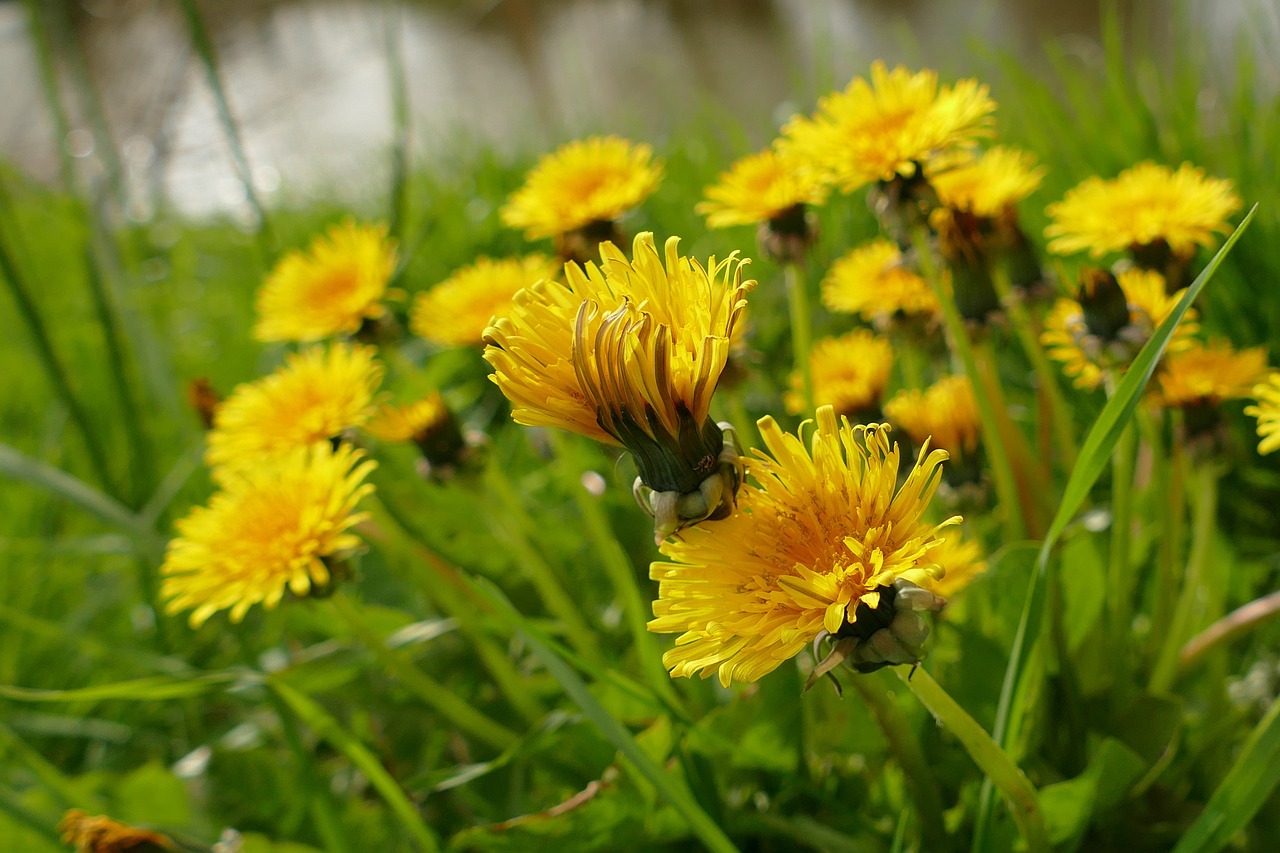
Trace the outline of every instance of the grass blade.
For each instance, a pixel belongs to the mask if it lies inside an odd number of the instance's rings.
[[[238,681],[244,677],[242,673],[220,672],[183,679],[161,676],[156,676],[73,689],[61,690],[32,689],[9,685],[0,685],[0,699],[33,703],[92,702],[112,700],[139,701],[159,701],[201,695],[217,687]]]
[[[1255,205],[1184,294],[1173,310],[1138,354],[1087,436],[1038,556],[1002,684],[993,734],[996,741],[1006,749],[1017,739],[1026,708],[1016,697],[1027,695],[1017,690],[1024,677],[1033,647],[1040,636],[1050,559],[1054,546],[1087,497],[1092,488],[1110,461],[1113,448],[1137,407],[1141,394],[1151,377],[1175,329],[1237,241],[1244,233],[1259,208]],[[985,850],[988,843],[986,836],[993,800],[993,790],[989,780],[984,786],[975,820],[973,851]]]

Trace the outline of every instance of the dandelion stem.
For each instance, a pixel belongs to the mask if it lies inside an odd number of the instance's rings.
[[[1157,500],[1158,513],[1157,529],[1164,531],[1157,545],[1157,564],[1152,592],[1153,600],[1149,651],[1152,655],[1158,655],[1163,640],[1169,629],[1179,584],[1177,560],[1182,548],[1185,522],[1185,482],[1184,439],[1180,425],[1180,410],[1172,410],[1170,414],[1174,422],[1172,437],[1166,448],[1163,440],[1160,420],[1144,417],[1140,423],[1144,426],[1143,437],[1153,449],[1155,484],[1156,493],[1164,498]]]
[[[812,319],[804,271],[799,263],[785,263],[783,267],[785,287],[788,296],[794,369],[800,377],[805,414],[811,415],[815,404],[810,361],[810,352],[812,344]]]
[[[424,673],[402,655],[388,647],[385,641],[366,620],[360,606],[339,590],[329,599],[331,606],[375,657],[403,686],[462,731],[499,750],[508,748],[520,740],[518,735],[482,713],[445,686]]]
[[[1130,423],[1125,426],[1112,451],[1112,481],[1111,485],[1112,511],[1108,566],[1107,597],[1111,646],[1118,654],[1116,662],[1122,674],[1128,669],[1127,655],[1129,630],[1127,620],[1132,611],[1130,597],[1130,548],[1132,521],[1134,468],[1136,445],[1134,426]],[[1107,383],[1108,397],[1114,396],[1115,375],[1109,375]]]
[[[1051,848],[1036,789],[1019,767],[979,724],[923,669],[900,666],[894,668],[900,680],[914,693],[940,724],[952,732],[986,776],[1004,796],[1031,853],[1047,853]]]

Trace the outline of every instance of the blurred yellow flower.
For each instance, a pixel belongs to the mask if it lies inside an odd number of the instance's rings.
[[[893,350],[888,340],[867,329],[857,329],[838,338],[827,338],[817,341],[810,352],[810,368],[814,399],[818,406],[831,405],[837,414],[856,420],[865,420],[880,416],[880,401],[893,364]],[[805,410],[802,390],[802,378],[797,370],[789,378],[789,391],[783,396],[788,412],[798,415]]]
[[[939,154],[974,143],[977,138],[990,135],[995,105],[986,86],[969,79],[939,88],[936,72],[925,70],[913,74],[901,65],[890,72],[882,62],[872,64],[870,83],[858,76],[843,90],[821,98],[813,117],[796,116],[784,127],[778,149],[785,155],[810,165],[849,193],[868,183],[915,175],[919,166]]]
[[[419,400],[405,405],[381,405],[363,429],[380,440],[391,442],[403,442],[416,441],[430,432],[432,428],[452,416],[441,394],[434,392]]]
[[[963,211],[984,218],[996,218],[1008,208],[1027,197],[1039,187],[1044,175],[1044,169],[1036,166],[1035,157],[1029,153],[1005,146],[995,146],[976,157],[965,155],[948,158],[930,171],[930,180],[943,206],[949,209]]]
[[[924,390],[902,390],[884,405],[885,416],[895,425],[902,428],[916,446],[923,446],[928,439],[933,446],[947,451],[952,459],[972,458],[977,450],[981,427],[976,401],[969,380],[962,376],[947,376]]]
[[[362,425],[373,413],[373,399],[384,371],[374,347],[341,342],[315,347],[288,356],[284,365],[269,376],[236,387],[228,398],[215,410],[213,429],[208,433],[205,459],[219,481],[226,473],[257,465],[266,457],[299,447],[328,441],[346,429]]]
[[[374,490],[362,481],[377,463],[361,460],[362,453],[343,443],[335,450],[326,442],[267,458],[258,464],[227,476],[223,490],[213,495],[207,507],[197,507],[175,525],[179,535],[170,542],[161,572],[164,577],[161,592],[168,614],[191,609],[190,624],[197,628],[218,611],[229,609],[232,622],[239,622],[254,604],[274,608],[287,592],[302,597],[330,585],[335,564],[362,546],[359,537],[348,530],[367,516],[355,510],[360,499]]]
[[[1228,217],[1242,206],[1229,180],[1207,177],[1202,169],[1185,162],[1176,171],[1149,161],[1132,167],[1110,181],[1092,176],[1068,192],[1062,200],[1049,205],[1046,211],[1052,221],[1045,231],[1051,252],[1064,255],[1087,250],[1094,259],[1107,253],[1151,246],[1163,242],[1177,256],[1191,255],[1197,245],[1208,246],[1214,242],[1214,235],[1230,231]]]
[[[658,186],[662,176],[662,165],[652,161],[652,149],[647,145],[637,145],[616,136],[589,138],[568,143],[542,159],[526,178],[525,184],[511,196],[501,212],[502,221],[511,228],[524,229],[527,239],[551,237],[601,222],[610,222],[645,200]]]
[[[483,332],[496,317],[510,311],[515,293],[543,279],[555,278],[561,266],[545,256],[535,254],[519,258],[496,260],[482,258],[455,273],[432,289],[417,296],[413,305],[410,322],[411,330],[421,337],[443,346],[466,346],[483,344]]]
[[[926,559],[939,565],[943,574],[933,585],[932,590],[935,594],[950,598],[964,590],[975,578],[986,570],[987,566],[981,555],[981,550],[977,542],[965,538],[957,527],[952,527],[942,531],[940,542],[929,549],[926,553]]]
[[[1187,408],[1204,405],[1216,405],[1225,400],[1246,398],[1258,384],[1266,379],[1269,373],[1266,348],[1258,347],[1237,351],[1226,341],[1213,341],[1207,345],[1195,344],[1184,350],[1170,355],[1163,361],[1150,388],[1150,400],[1153,404],[1168,408]]]
[[[877,238],[856,248],[833,263],[822,283],[823,302],[831,311],[856,314],[868,322],[880,322],[898,315],[913,316],[933,316],[940,313],[940,306],[932,289],[922,277],[906,266],[901,251],[892,240]]]
[[[63,844],[73,845],[76,853],[146,853],[150,851],[179,850],[172,839],[159,833],[130,826],[105,816],[91,816],[79,808],[66,811],[57,828]]]
[[[1258,453],[1266,455],[1280,448],[1280,372],[1274,372],[1265,380],[1252,389],[1252,395],[1258,404],[1246,408],[1244,413],[1258,419],[1257,433],[1261,439],[1258,446]]]
[[[1102,332],[1090,325],[1088,314],[1077,299],[1060,298],[1047,316],[1041,338],[1048,355],[1063,364],[1065,374],[1073,378],[1075,387],[1091,390],[1099,386],[1107,369],[1125,367],[1177,305],[1184,291],[1166,295],[1164,278],[1157,273],[1134,268],[1122,273],[1115,278],[1127,304],[1127,322]],[[1198,326],[1195,309],[1189,309],[1174,332],[1166,348],[1167,355],[1191,348]]]
[[[382,318],[387,311],[380,301],[387,295],[387,285],[395,268],[397,255],[394,242],[388,239],[386,225],[358,226],[349,220],[314,240],[306,251],[295,251],[285,256],[275,267],[258,293],[256,305],[258,321],[252,334],[260,341],[313,341],[357,332],[366,321]]]
[[[767,222],[788,213],[799,205],[821,205],[825,200],[828,190],[816,173],[784,158],[771,148],[736,161],[729,170],[720,175],[718,182],[705,190],[705,200],[697,205],[697,212],[706,217],[709,229]]]
[[[922,452],[899,488],[900,453],[883,426],[851,426],[827,406],[817,410],[817,428],[807,446],[802,434],[784,434],[771,417],[760,419],[759,428],[769,455],[757,451],[748,466],[754,482],[743,487],[737,511],[718,524],[697,526],[662,544],[661,551],[670,562],[653,562],[650,576],[660,584],[650,631],[682,634],[663,660],[673,676],[717,675],[722,684],[756,681],[808,646],[824,630],[837,637],[859,629],[858,620],[892,603],[898,580],[928,588],[939,570],[926,553],[938,543],[941,526],[924,521],[925,510],[936,488],[945,451]]]

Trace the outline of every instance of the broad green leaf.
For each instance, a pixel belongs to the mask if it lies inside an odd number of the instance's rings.
[[[1047,786],[1039,791],[1039,797],[1051,839],[1055,845],[1076,843],[1089,825],[1094,815],[1112,807],[1121,801],[1130,787],[1143,773],[1147,765],[1141,756],[1125,745],[1114,739],[1104,741],[1083,773],[1073,779]]]

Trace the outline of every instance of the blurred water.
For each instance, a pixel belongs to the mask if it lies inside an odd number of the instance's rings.
[[[1043,0],[573,0],[461,0],[409,3],[344,0],[221,0],[202,3],[220,54],[222,76],[252,164],[255,186],[269,201],[323,191],[359,203],[384,191],[393,126],[386,40],[396,38],[405,58],[415,157],[420,161],[469,139],[507,150],[550,145],[576,134],[611,130],[659,144],[669,129],[694,121],[743,129],[760,144],[792,110],[807,108],[815,95],[866,70],[872,58],[938,68],[948,77],[991,72],[990,54],[1006,50],[1033,67],[1044,62],[1039,49],[1047,37],[1066,37],[1084,62],[1097,58],[1098,3]],[[72,6],[74,37],[59,44],[64,94],[76,127],[58,142],[43,98],[22,5],[0,0],[0,154],[43,182],[57,180],[56,143],[69,147],[88,181],[102,184],[101,152],[95,152],[81,92],[73,85],[72,44],[79,44],[128,175],[130,216],[145,220],[163,199],[187,215],[245,212],[245,201],[205,79],[174,0],[88,0]],[[1276,0],[1209,0],[1190,4],[1192,20],[1226,58],[1245,24],[1265,56],[1275,56],[1280,28]],[[1128,24],[1159,45],[1167,42],[1168,3],[1127,6]]]

